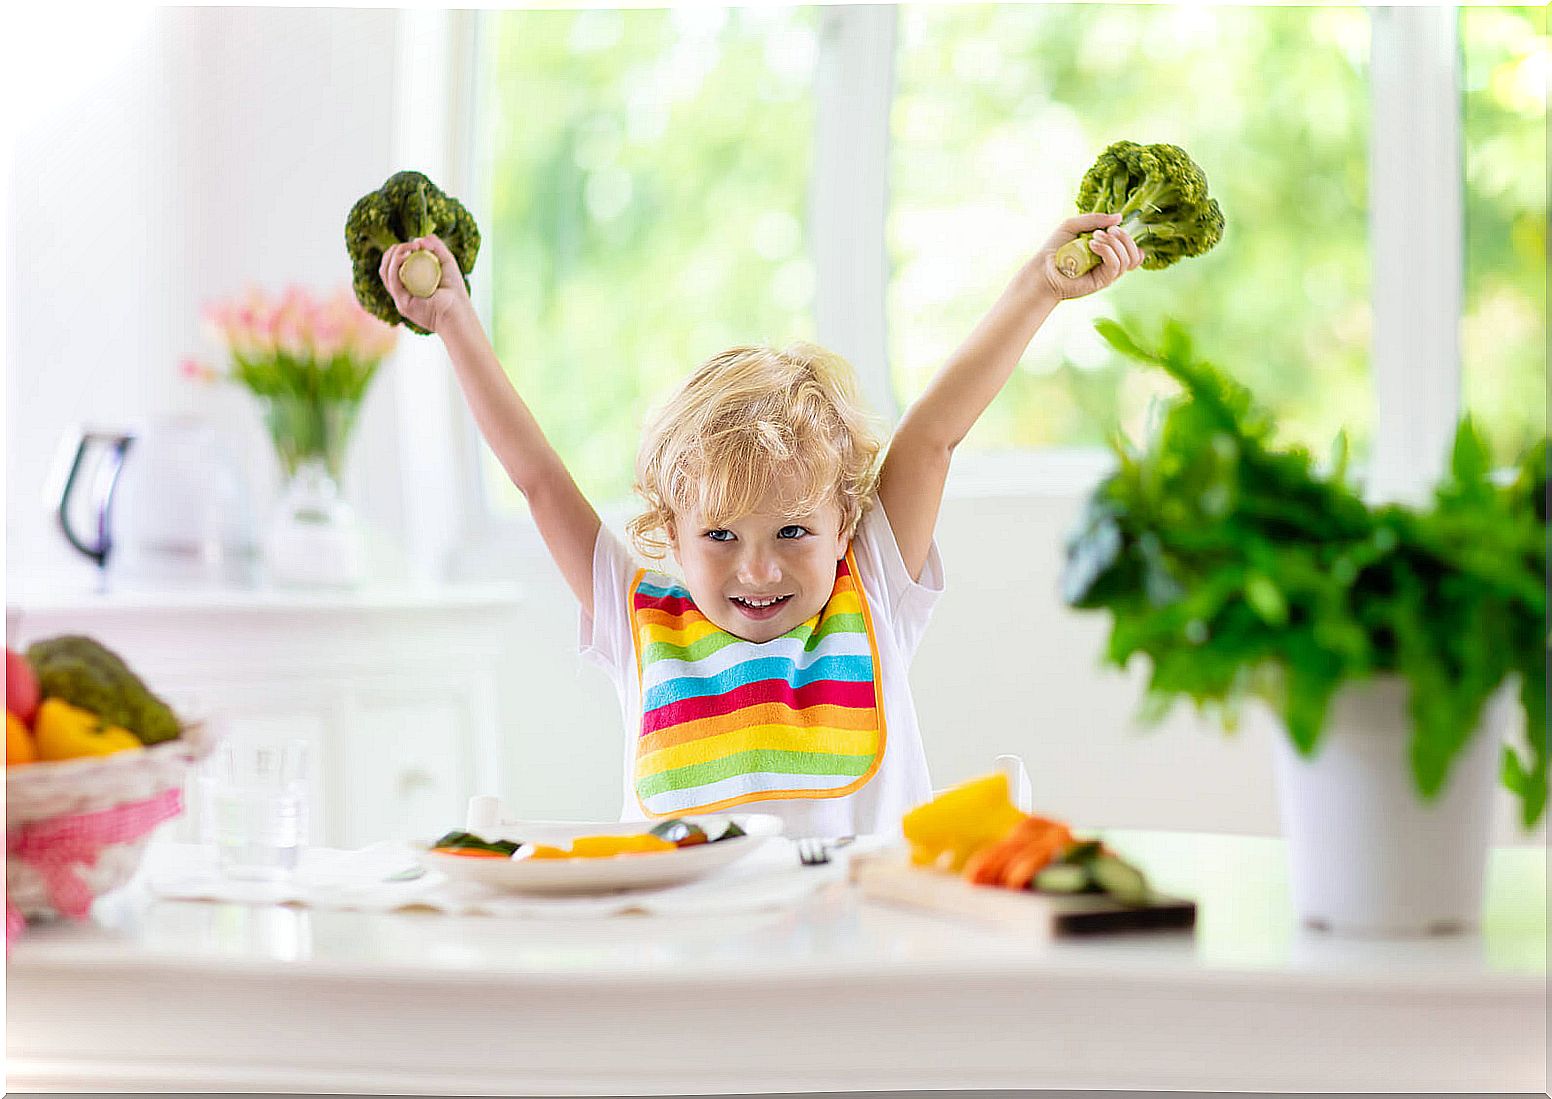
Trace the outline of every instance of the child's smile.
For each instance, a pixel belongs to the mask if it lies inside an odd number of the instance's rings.
[[[728,598],[739,611],[749,618],[760,621],[774,617],[791,598],[791,594],[767,597],[755,596],[732,596]]]

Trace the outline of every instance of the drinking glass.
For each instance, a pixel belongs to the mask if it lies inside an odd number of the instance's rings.
[[[307,841],[307,782],[308,742],[298,739],[259,742],[225,741],[210,754],[201,777],[205,842],[215,844],[221,874],[235,879],[269,881],[288,880],[296,870],[301,850]]]

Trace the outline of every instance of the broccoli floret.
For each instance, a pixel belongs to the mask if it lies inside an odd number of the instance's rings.
[[[355,203],[347,218],[344,237],[353,268],[353,290],[363,308],[388,324],[401,324],[422,335],[429,331],[402,317],[378,274],[383,253],[394,245],[426,235],[435,235],[444,242],[453,256],[468,288],[468,275],[475,263],[480,245],[480,232],[474,219],[460,202],[446,195],[422,173],[402,170],[389,178],[378,190],[368,193]],[[411,258],[426,256],[436,262],[431,252],[415,252]]]
[[[69,635],[36,642],[27,649],[26,658],[37,676],[42,698],[57,698],[98,715],[110,724],[126,728],[147,746],[179,737],[181,724],[169,706],[152,693],[115,653],[88,637]]]
[[[1143,268],[1153,270],[1167,267],[1183,258],[1202,255],[1216,245],[1222,237],[1225,221],[1219,204],[1209,196],[1205,174],[1181,147],[1169,144],[1144,145],[1122,140],[1103,151],[1081,181],[1077,202],[1079,213],[1118,213],[1123,217],[1119,227],[1125,230],[1144,251]],[[1055,257],[1056,268],[1065,276],[1075,279],[1101,262],[1088,243],[1093,233],[1086,233],[1059,249]]]

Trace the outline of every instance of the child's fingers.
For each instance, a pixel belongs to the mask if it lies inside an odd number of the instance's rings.
[[[394,245],[384,251],[380,265],[380,274],[386,287],[393,293],[398,284],[398,267],[401,262],[399,245]]]
[[[1075,236],[1085,232],[1089,232],[1100,228],[1118,224],[1121,219],[1120,214],[1110,213],[1093,213],[1074,216],[1060,223],[1059,229]]]
[[[1124,230],[1116,229],[1113,234],[1122,247],[1126,261],[1125,268],[1132,271],[1142,263],[1142,253],[1135,241]]]
[[[1122,260],[1119,244],[1105,230],[1097,230],[1092,237],[1090,246],[1101,259],[1105,272],[1112,279],[1120,275],[1125,266]]]
[[[396,308],[404,315],[404,310],[410,306],[412,297],[399,278],[399,271],[408,250],[408,245],[398,244],[385,251],[382,263],[382,275],[384,283]]]

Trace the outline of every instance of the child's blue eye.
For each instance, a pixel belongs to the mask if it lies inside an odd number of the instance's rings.
[[[791,539],[797,539],[808,533],[807,529],[798,525],[789,525],[781,529],[778,533],[778,538]]]
[[[706,532],[705,536],[711,540],[717,542],[723,542],[730,541],[734,537],[731,531],[724,529],[714,529]]]

